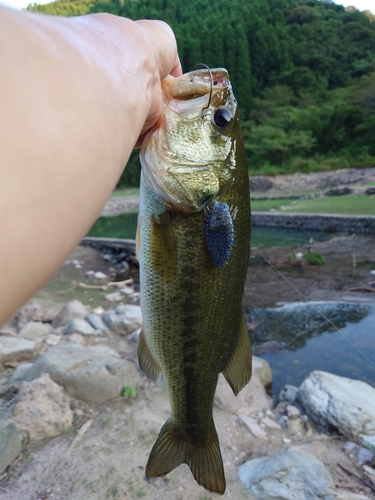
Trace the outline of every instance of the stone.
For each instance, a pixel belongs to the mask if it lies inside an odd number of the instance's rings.
[[[100,271],[98,271],[94,273],[94,277],[97,279],[106,279],[109,277],[106,274]]]
[[[357,453],[359,448],[359,446],[355,443],[351,441],[347,441],[343,446],[343,449],[345,453],[350,454]]]
[[[111,302],[120,302],[124,299],[123,298],[122,294],[118,291],[117,291],[109,294],[105,295],[105,299]]]
[[[271,388],[272,384],[272,372],[269,363],[265,360],[257,356],[252,356],[252,362],[253,374],[255,370],[256,371],[264,387],[267,389]]]
[[[8,381],[8,387],[19,387],[19,386],[24,380],[27,372],[33,365],[33,363],[24,363],[20,365],[14,370],[14,371]]]
[[[45,344],[51,347],[57,345],[61,340],[61,335],[51,334],[49,336],[48,334],[44,340],[44,342]]]
[[[292,405],[288,405],[286,408],[286,415],[287,415],[289,419],[297,419],[301,414],[300,410],[296,407]]]
[[[286,384],[280,392],[279,395],[279,401],[286,401],[293,405],[296,399],[298,392],[298,387],[292,385]]]
[[[356,493],[353,493],[349,491],[343,490],[336,490],[334,499],[339,500],[370,500],[370,498],[364,495]]]
[[[74,334],[68,336],[69,343],[70,342],[74,344],[86,345],[86,341],[85,337],[80,334],[76,333],[72,333]]]
[[[276,422],[267,416],[261,419],[261,423],[265,425],[267,427],[271,429],[281,429],[281,425]]]
[[[348,438],[365,446],[375,446],[375,389],[362,381],[349,379],[321,371],[314,371],[304,380],[299,389],[298,400],[305,409],[307,414],[315,423],[326,428],[332,426],[337,429]]]
[[[47,323],[39,322],[28,322],[23,326],[19,332],[19,336],[31,340],[35,340],[48,334],[52,332],[53,328],[51,324]]]
[[[0,428],[0,474],[6,469],[11,462],[21,454],[22,448],[22,433],[13,422],[8,422]]]
[[[72,319],[77,318],[84,318],[90,313],[87,309],[80,301],[76,300],[72,300],[63,307],[59,313],[54,319],[52,323],[53,327],[57,328],[61,326],[68,326]]]
[[[267,437],[267,436],[266,432],[262,429],[254,419],[246,415],[240,414],[238,416],[239,418],[245,425],[252,434],[256,437],[263,439]]]
[[[31,301],[18,311],[15,317],[15,322],[17,327],[19,331],[25,323],[29,322],[51,322],[53,318],[52,312],[43,308],[40,303],[35,301]]]
[[[108,330],[103,321],[100,315],[93,313],[91,314],[90,314],[86,317],[86,321],[100,334],[104,334],[108,332]]]
[[[81,318],[76,318],[71,320],[69,324],[65,333],[67,335],[71,335],[75,333],[77,333],[81,335],[86,336],[98,335],[98,333],[85,319]]]
[[[263,410],[271,408],[271,398],[266,393],[264,387],[259,378],[256,371],[254,372],[250,383],[235,397],[232,390],[222,374],[219,375],[214,401],[215,406],[223,410],[235,413],[249,414],[251,412]]]
[[[28,432],[31,441],[35,441],[43,439],[55,437],[63,433],[72,425],[73,417],[73,413],[70,407],[70,399],[65,393],[61,386],[51,380],[49,373],[45,373],[41,377],[29,382],[23,382],[20,389],[11,419],[20,428]]]
[[[282,416],[278,419],[279,426],[280,425],[282,427],[287,427],[287,426],[289,419],[286,415]]]
[[[142,314],[140,306],[127,304],[128,305],[118,305],[115,309],[109,310],[102,315],[102,319],[107,326],[116,333],[120,335],[127,335],[131,333],[142,326]]]
[[[102,404],[116,397],[120,396],[124,385],[137,386],[141,378],[140,374],[133,364],[113,354],[111,350],[98,347],[83,346],[70,343],[51,348],[42,356],[38,359],[26,374],[26,380],[32,380],[39,377],[43,373],[48,373],[55,382],[63,386],[69,396],[83,400],[89,404],[96,405]]]
[[[358,461],[362,463],[369,463],[373,460],[375,455],[374,454],[372,451],[367,448],[361,447],[359,447],[358,453],[357,458],[358,456]]]
[[[0,363],[24,361],[32,360],[34,357],[34,351],[36,346],[35,342],[25,339],[21,338],[4,336],[0,336]]]
[[[303,435],[305,432],[305,427],[303,422],[298,418],[294,419],[289,419],[286,426],[291,433],[295,435]]]
[[[268,500],[272,499],[279,500],[334,500],[334,484],[331,475],[322,462],[311,454],[303,452],[292,452],[288,451],[274,456],[253,459],[243,464],[239,469],[238,474],[240,479],[244,484],[248,492],[257,500]]]

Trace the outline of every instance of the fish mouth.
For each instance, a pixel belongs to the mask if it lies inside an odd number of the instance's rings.
[[[170,99],[182,101],[195,99],[209,94],[212,88],[213,94],[231,85],[227,70],[223,68],[216,68],[211,70],[205,69],[194,70],[188,73],[186,73],[177,78],[169,76],[163,80],[162,85],[166,96]]]

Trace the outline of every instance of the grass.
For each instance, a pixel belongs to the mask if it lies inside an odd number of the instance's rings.
[[[296,200],[291,198],[289,199],[278,199],[260,200],[252,199],[251,204],[252,210],[257,211],[268,211],[271,209],[277,209],[283,206],[289,205],[294,202],[295,204]]]
[[[316,198],[304,200],[259,200],[252,203],[252,210],[257,211],[268,211],[272,208],[279,212],[294,213],[310,213],[331,214],[354,215],[375,215],[375,197],[369,196],[363,196],[350,195],[346,196],[334,196],[323,198]],[[279,210],[282,205],[284,210]],[[277,201],[280,203],[277,207]]]

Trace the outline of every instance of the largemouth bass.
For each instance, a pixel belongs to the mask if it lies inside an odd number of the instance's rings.
[[[171,412],[152,449],[146,468],[146,477],[162,477],[184,462],[188,464],[197,483],[210,491],[223,494],[225,490],[225,478],[218,438],[213,419],[213,401],[219,373],[223,373],[236,395],[251,379],[251,349],[241,305],[248,262],[250,239],[250,213],[249,184],[243,143],[240,132],[239,113],[226,69],[214,69],[211,76],[207,70],[192,71],[176,79],[169,77],[163,81],[165,105],[157,126],[147,137],[141,149],[142,168],[139,219],[137,239],[140,267],[141,301],[144,322],[138,345],[138,356],[141,370],[154,381],[163,373],[170,396]]]

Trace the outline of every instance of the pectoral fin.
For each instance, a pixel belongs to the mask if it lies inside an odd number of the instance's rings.
[[[243,317],[241,324],[239,337],[234,351],[232,356],[224,370],[222,372],[233,391],[236,396],[247,384],[250,381],[252,372],[252,358],[250,341],[248,332],[246,326],[245,318]]]
[[[138,347],[137,351],[139,364],[141,369],[146,376],[155,382],[160,376],[162,371],[160,367],[153,357],[150,351],[146,341],[143,329],[140,334],[138,343]]]
[[[154,270],[159,273],[164,282],[171,282],[175,277],[177,262],[177,255],[176,246],[172,224],[169,212],[164,212],[162,216],[158,218],[153,218],[151,228],[151,264]]]

